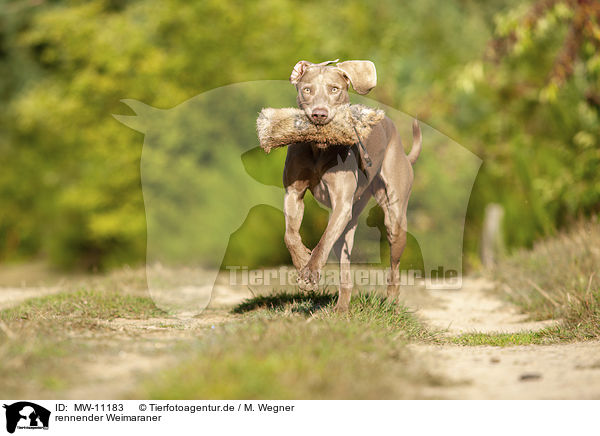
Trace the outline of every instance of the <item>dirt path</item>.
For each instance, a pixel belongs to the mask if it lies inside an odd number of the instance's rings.
[[[62,288],[58,287],[0,287],[0,310],[2,310],[19,304],[29,299],[59,292]]]
[[[173,317],[153,318],[144,320],[128,319],[116,319],[100,322],[108,330],[103,333],[87,339],[87,343],[102,351],[96,354],[93,359],[82,366],[82,377],[86,382],[68,389],[64,394],[64,399],[78,399],[82,398],[99,399],[127,398],[135,394],[139,380],[147,377],[148,375],[178,363],[177,354],[171,352],[174,346],[182,347],[205,335],[217,326],[234,320],[227,310],[223,309],[207,310],[203,318],[189,318],[185,319]]]
[[[457,382],[456,386],[427,388],[424,395],[434,398],[461,399],[600,399],[600,343],[594,342],[545,346],[538,345],[503,347],[480,346],[472,347],[448,345],[440,346],[413,345],[411,347],[428,366],[433,373],[439,374],[450,380]]]
[[[183,347],[210,332],[220,325],[235,321],[236,317],[229,312],[233,306],[251,295],[246,288],[228,289],[219,285],[214,294],[210,306],[198,317],[183,317],[169,316],[147,319],[125,319],[97,320],[100,329],[75,329],[70,332],[70,340],[83,345],[87,351],[70,359],[76,359],[79,382],[60,391],[60,397],[66,399],[104,399],[125,398],[136,394],[139,382],[154,373],[177,363],[177,354],[172,352],[174,348]],[[93,289],[118,289],[138,295],[147,295],[144,270],[122,270],[107,276],[85,276],[63,279],[46,271],[42,265],[20,267],[0,269],[0,310],[15,306],[27,300],[60,292],[84,288]],[[53,398],[57,395],[52,391],[45,392],[35,388],[35,398]],[[0,334],[14,339],[14,335],[0,320]],[[24,282],[21,277],[28,277]]]
[[[515,346],[506,347],[412,344],[411,348],[426,364],[432,373],[441,375],[447,379],[457,383],[453,386],[428,388],[425,395],[435,398],[472,399],[600,399],[600,341],[570,344]],[[433,328],[446,329],[446,335],[476,332],[499,332],[512,333],[521,331],[538,330],[552,324],[552,322],[531,322],[514,307],[503,302],[490,291],[494,284],[482,279],[466,279],[460,291],[425,291],[429,297],[421,296],[415,303],[418,315]],[[406,300],[411,304],[411,297]]]
[[[476,399],[600,399],[600,341],[557,345],[540,345],[504,347],[412,344],[408,345],[433,374],[438,374],[453,382],[449,385],[427,388],[423,395],[433,398]],[[169,351],[175,342],[185,345],[209,333],[216,326],[236,321],[236,317],[229,312],[231,307],[250,296],[248,290],[219,287],[209,307],[201,316],[193,318],[164,317],[145,320],[116,319],[109,321],[98,321],[106,327],[79,337],[98,351],[82,365],[82,383],[64,391],[64,398],[80,398],[105,399],[132,395],[139,380],[176,362]],[[552,322],[531,322],[514,307],[502,301],[491,291],[492,283],[483,279],[464,279],[463,289],[456,291],[431,291],[412,289],[404,291],[402,298],[431,328],[444,331],[447,336],[473,332],[515,332],[542,329]],[[15,305],[27,299],[59,291],[61,286],[18,287],[14,286],[0,286],[0,309]],[[118,277],[118,282],[137,283],[138,278]]]
[[[481,278],[464,278],[462,290],[426,290],[427,298],[421,298],[416,304],[412,303],[411,296],[406,293],[406,301],[415,306],[419,314],[432,328],[445,331],[446,335],[454,335],[477,332],[484,333],[496,332],[511,333],[528,330],[538,330],[552,325],[556,321],[528,321],[528,316],[519,312],[516,307],[503,301],[493,292],[494,285],[491,281]]]

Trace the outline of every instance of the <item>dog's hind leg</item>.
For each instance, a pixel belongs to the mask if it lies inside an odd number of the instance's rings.
[[[353,206],[352,218],[342,234],[335,244],[333,250],[340,263],[340,282],[338,300],[335,309],[338,312],[344,312],[348,310],[350,300],[353,286],[352,276],[350,267],[351,261],[351,254],[354,243],[354,238],[358,222],[359,216],[371,197],[367,192]]]
[[[395,301],[399,295],[400,277],[399,267],[401,258],[405,248],[407,240],[407,219],[406,214],[408,198],[410,194],[411,183],[394,183],[394,179],[390,180],[385,178],[382,173],[373,181],[373,194],[384,212],[384,222],[386,229],[386,234],[390,247],[390,270],[388,278],[387,297],[388,301]]]
[[[406,211],[404,210],[398,218],[394,217],[387,228],[388,239],[390,246],[390,275],[388,280],[387,295],[387,299],[392,302],[396,300],[399,294],[400,280],[400,273],[399,269],[400,261],[406,245],[407,240],[406,219]]]

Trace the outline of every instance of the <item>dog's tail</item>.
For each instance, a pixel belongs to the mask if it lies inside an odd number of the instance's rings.
[[[417,160],[421,152],[422,148],[422,137],[420,127],[416,118],[413,122],[413,144],[411,150],[407,156],[411,164],[414,164]]]

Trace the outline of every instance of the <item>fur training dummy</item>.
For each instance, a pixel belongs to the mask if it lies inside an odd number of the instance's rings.
[[[284,147],[294,143],[312,142],[323,148],[334,145],[352,146],[358,141],[357,134],[364,139],[368,137],[373,126],[382,121],[385,116],[384,111],[357,104],[355,105],[345,105],[337,109],[335,116],[328,124],[322,125],[313,124],[308,118],[303,110],[294,108],[266,108],[261,111],[257,121],[257,131],[261,148],[268,154],[273,148]]]

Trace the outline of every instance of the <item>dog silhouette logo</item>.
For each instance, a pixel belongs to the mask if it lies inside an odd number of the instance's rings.
[[[239,251],[235,261],[227,260],[227,252],[235,243],[234,234],[241,230],[256,234],[257,245],[263,236],[279,232],[277,239],[280,248],[284,237],[283,189],[282,177],[285,153],[265,158],[257,140],[256,119],[262,109],[289,107],[296,100],[296,93],[287,80],[237,83],[205,92],[169,109],[159,109],[131,99],[122,100],[136,115],[113,115],[124,125],[144,134],[140,163],[140,173],[147,227],[146,248],[146,275],[149,292],[155,304],[162,309],[186,317],[201,313],[212,301],[213,291],[225,285],[218,282],[219,273],[231,267],[241,267],[260,258],[252,246]],[[422,122],[422,136],[427,138],[426,151],[419,158],[419,175],[412,186],[414,200],[408,203],[407,223],[413,244],[415,268],[422,257],[424,285],[429,289],[460,289],[462,282],[463,246],[465,222],[472,189],[482,161],[466,148]],[[381,258],[380,241],[387,238],[387,229],[367,226],[365,213],[358,221],[353,258],[356,264],[385,264],[388,258]],[[391,120],[408,130],[400,135],[409,138],[413,116],[355,94],[354,103],[382,109]],[[251,219],[258,206],[272,217],[263,224]],[[166,266],[181,264],[181,274]],[[263,227],[274,227],[262,233]],[[378,286],[387,287],[386,280]],[[308,121],[298,124],[311,126]]]
[[[6,428],[9,433],[14,433],[16,429],[48,429],[51,412],[43,407],[31,402],[22,401],[7,405],[2,405],[6,410]]]

